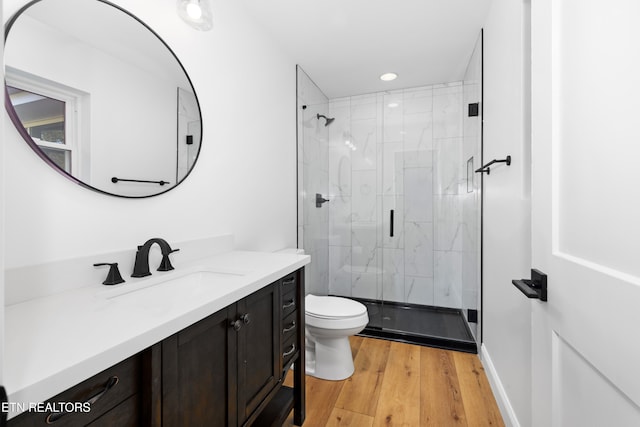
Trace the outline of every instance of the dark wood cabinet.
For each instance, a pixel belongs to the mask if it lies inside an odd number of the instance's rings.
[[[297,271],[263,288],[222,310],[162,341],[162,426],[221,426],[278,425],[280,415],[295,409],[295,422],[300,426],[304,420],[304,369],[296,369],[295,391],[282,389],[283,377],[294,362],[303,367],[304,320],[303,297],[302,271]]]
[[[232,426],[243,425],[268,395],[281,381],[281,372],[279,324],[279,287],[274,283],[162,341],[162,420],[164,426]]]
[[[280,322],[280,350],[279,357],[281,361],[282,371],[280,378],[284,379],[292,365],[296,364],[296,368],[293,373],[294,385],[293,389],[285,386],[279,387],[259,414],[255,420],[251,420],[254,426],[261,427],[277,427],[281,426],[293,408],[294,414],[294,425],[302,425],[305,419],[305,365],[304,342],[305,338],[304,323],[304,270],[299,270],[282,278],[276,283],[280,288],[280,299],[278,311]]]
[[[237,303],[237,318],[242,321],[242,326],[237,335],[238,353],[237,352],[238,384],[243,385],[238,388],[238,425],[242,425],[254,412],[267,396],[281,381],[282,362],[279,355],[280,349],[279,286],[276,282],[245,298]]]
[[[230,320],[235,316],[235,305],[224,309],[208,317],[162,341],[162,426],[201,426],[222,427],[233,426],[237,424],[235,405],[237,389],[237,376],[235,372],[236,360],[236,343],[237,333],[230,325]]]
[[[152,346],[49,400],[51,402],[81,402],[98,397],[88,413],[75,412],[62,415],[54,424],[62,426],[97,426],[148,427],[154,426],[225,427],[280,425],[289,412],[294,409],[294,422],[300,426],[304,420],[304,298],[303,270],[301,269],[261,289]],[[10,427],[45,426],[51,414],[25,413],[8,421]],[[282,386],[283,377],[294,362],[299,368],[294,371],[294,390]]]

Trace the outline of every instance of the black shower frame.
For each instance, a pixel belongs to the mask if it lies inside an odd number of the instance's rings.
[[[367,325],[363,331],[357,335],[385,339],[407,343],[421,345],[448,350],[453,350],[476,354],[478,351],[477,344],[470,329],[467,320],[462,320],[470,340],[459,339],[448,337],[407,332],[395,330],[385,329],[383,327]],[[463,317],[462,309],[436,306],[430,306],[408,303],[403,303],[391,301],[382,301],[352,297],[350,298],[362,303],[366,306],[373,304],[380,304],[383,306],[391,306],[409,309],[419,309],[437,312],[452,314]]]

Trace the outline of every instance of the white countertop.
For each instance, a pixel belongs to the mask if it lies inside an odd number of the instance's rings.
[[[309,263],[310,256],[287,253],[272,253],[231,251],[179,266],[171,272],[155,272],[147,278],[135,279],[123,275],[127,283],[115,286],[93,285],[5,307],[5,385],[10,402],[35,403],[44,401],[229,305]],[[167,282],[172,278],[194,279],[178,283]],[[19,412],[10,412],[9,417],[15,416]],[[197,281],[204,276],[207,283]]]

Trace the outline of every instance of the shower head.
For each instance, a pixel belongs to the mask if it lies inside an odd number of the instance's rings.
[[[324,115],[320,114],[317,114],[317,119],[324,118],[326,121],[325,126],[329,126],[335,119],[336,118],[329,118]]]

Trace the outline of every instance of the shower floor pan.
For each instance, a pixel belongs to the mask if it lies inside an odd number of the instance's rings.
[[[460,309],[428,306],[352,298],[362,303],[367,307],[369,318],[369,323],[359,335],[380,338],[426,346],[472,353],[477,353],[477,344]]]

